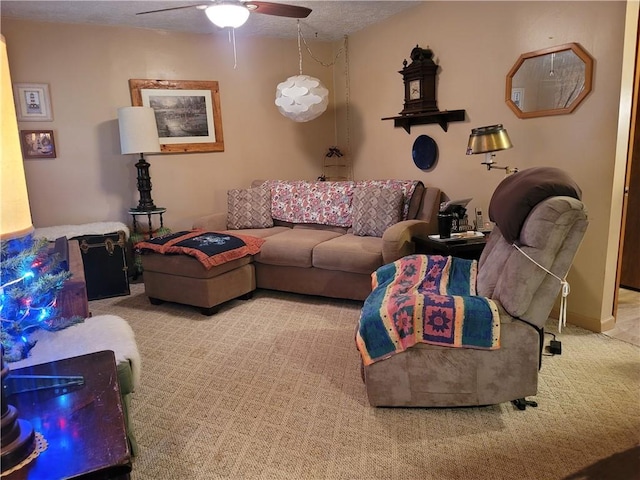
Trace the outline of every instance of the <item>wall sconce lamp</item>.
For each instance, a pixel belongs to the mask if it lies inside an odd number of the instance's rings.
[[[156,153],[161,152],[154,110],[150,107],[138,106],[118,108],[118,114],[119,128],[122,154],[140,154],[140,159],[135,165],[137,169],[137,186],[140,196],[139,203],[136,210],[145,212],[157,209],[151,197],[151,181],[149,171],[150,164],[144,158],[144,153]]]
[[[487,166],[487,170],[496,169],[500,169],[505,170],[506,174],[516,173],[519,169],[506,166],[497,166],[494,161],[496,151],[509,149],[513,146],[507,133],[502,124],[482,127],[472,129],[469,139],[466,155],[485,153],[485,160],[481,163]]]

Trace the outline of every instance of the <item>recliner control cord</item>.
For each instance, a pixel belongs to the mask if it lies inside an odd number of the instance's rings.
[[[515,243],[511,244],[521,253],[527,258],[547,273],[551,275],[555,278],[561,283],[562,287],[562,295],[560,307],[558,326],[558,332],[561,332],[562,326],[566,326],[567,298],[570,292],[570,286],[566,279],[566,274],[564,278],[559,277],[541,265],[532,258],[526,253],[517,245]]]

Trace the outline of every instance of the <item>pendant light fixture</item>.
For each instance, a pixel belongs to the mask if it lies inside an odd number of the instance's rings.
[[[299,75],[289,77],[283,82],[277,85],[275,103],[282,115],[297,122],[305,122],[310,121],[320,116],[327,109],[328,103],[328,90],[319,79],[306,75],[302,75],[302,61],[301,38],[300,24],[298,20],[298,33]]]

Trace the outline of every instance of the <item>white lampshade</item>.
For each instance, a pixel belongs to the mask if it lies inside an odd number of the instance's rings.
[[[249,10],[244,5],[221,3],[206,8],[205,12],[210,21],[220,28],[230,27],[235,28],[242,26],[247,20],[250,14]]]
[[[299,75],[290,77],[285,81],[277,85],[276,99],[275,102],[281,114],[297,122],[306,122],[314,119],[321,115],[327,108],[328,104],[328,89],[323,85],[319,79],[306,75]]]
[[[33,229],[19,136],[9,68],[5,37],[0,35],[2,44],[1,48],[2,54],[0,75],[1,83],[1,116],[0,133],[1,137],[0,154],[0,196],[1,200],[0,223],[0,239],[5,240],[16,239],[31,233]]]
[[[121,154],[127,154],[155,153],[161,151],[158,134],[154,110],[150,107],[138,106],[131,106],[129,107],[123,107],[118,109],[118,116],[121,146]]]

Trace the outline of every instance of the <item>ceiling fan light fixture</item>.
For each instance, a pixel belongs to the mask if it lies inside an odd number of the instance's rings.
[[[225,3],[220,3],[206,8],[205,12],[208,18],[212,23],[221,28],[229,27],[233,28],[237,28],[243,25],[247,20],[251,12],[244,6],[239,4]]]

